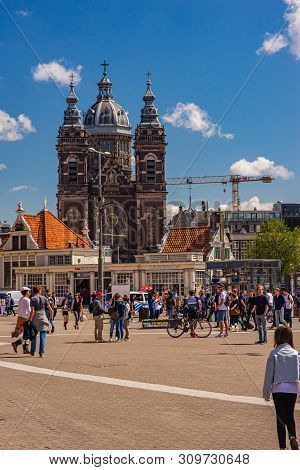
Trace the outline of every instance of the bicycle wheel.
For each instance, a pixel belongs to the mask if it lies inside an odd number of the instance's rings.
[[[197,337],[200,338],[204,338],[208,337],[211,333],[212,331],[212,327],[210,323],[205,319],[198,319],[194,321],[194,327],[195,325],[194,331]]]
[[[186,329],[186,321],[182,318],[178,319],[170,320],[168,325],[167,330],[168,333],[171,337],[176,338],[180,337],[184,332]]]

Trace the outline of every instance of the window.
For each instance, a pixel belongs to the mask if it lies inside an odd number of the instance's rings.
[[[254,226],[255,225],[251,224],[249,226],[249,232],[252,233],[254,232]]]
[[[8,261],[7,263],[5,260],[4,265],[4,287],[7,288],[11,287],[11,263]]]
[[[215,253],[215,258],[216,260],[220,260],[221,258],[221,248],[217,247],[214,249]]]
[[[197,270],[195,272],[195,284],[199,286],[200,284],[201,286],[205,284],[205,271],[201,271]]]
[[[233,250],[232,252],[233,256],[235,259],[239,259],[239,250]]]
[[[246,250],[242,250],[241,253],[241,258],[243,259],[247,258],[247,251]]]
[[[19,237],[17,236],[12,236],[12,249],[15,250],[19,250]]]
[[[129,273],[123,272],[125,273],[117,273],[117,284],[124,285],[130,284],[130,290],[133,290],[133,273]]]
[[[154,183],[156,179],[155,164],[155,160],[153,157],[149,157],[147,160],[146,165],[146,178],[147,182]]]
[[[248,242],[246,241],[241,241],[241,248],[242,250],[245,249],[243,250],[247,249],[248,245]]]
[[[46,288],[46,275],[44,274],[37,274],[34,273],[30,274],[24,275],[24,284],[30,288],[32,289],[35,286],[41,286],[43,290],[43,292]]]
[[[169,290],[176,289],[179,294],[183,295],[184,291],[184,287],[183,272],[147,272],[146,275],[146,285],[150,285],[161,294],[164,290],[168,289]]]
[[[256,232],[260,232],[261,230],[260,231],[261,228],[259,224],[257,225],[256,226]]]
[[[100,151],[105,152],[110,152],[112,149],[112,141],[110,140],[104,140],[100,142]],[[107,124],[108,122],[108,118],[106,118],[107,120]]]
[[[230,250],[229,248],[225,248],[224,252],[225,250],[224,256],[225,254],[225,260],[231,259],[230,258]]]
[[[50,266],[57,265],[66,265],[71,264],[71,256],[69,255],[50,255],[48,259],[48,263]]]
[[[237,241],[233,241],[232,244],[232,249],[239,249],[239,242]]]
[[[21,250],[27,250],[27,237],[26,235],[22,235],[21,238]]]
[[[72,184],[77,184],[78,163],[78,162],[76,158],[70,158],[68,163],[68,167],[69,183]]]
[[[64,297],[66,293],[69,289],[68,280],[68,274],[66,273],[55,273],[54,286],[54,291],[57,297]]]

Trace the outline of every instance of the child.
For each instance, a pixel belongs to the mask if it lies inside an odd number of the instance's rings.
[[[287,427],[291,449],[294,450],[299,450],[296,434],[296,427],[295,423],[294,412],[297,396],[300,390],[300,361],[298,352],[294,349],[293,334],[291,328],[285,326],[281,326],[276,329],[274,337],[274,345],[275,349],[272,350],[267,361],[263,391],[263,396],[267,402],[270,400],[270,395],[272,392],[277,418],[277,431],[280,450],[286,449],[286,429]]]

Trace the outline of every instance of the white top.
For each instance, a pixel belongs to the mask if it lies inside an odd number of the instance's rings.
[[[273,294],[269,292],[265,294],[267,295],[266,296],[269,303],[269,305],[273,305]]]
[[[292,309],[292,305],[293,303],[292,298],[290,294],[288,294],[284,296],[285,300],[285,308],[288,309]]]
[[[225,305],[225,303],[227,295],[226,291],[222,291],[219,296],[218,300],[218,304],[217,309],[222,311],[226,311],[228,310],[228,306]],[[221,306],[220,304],[222,300],[224,301]]]
[[[23,297],[19,300],[18,309],[18,316],[22,317],[23,318],[28,319],[30,315],[31,309],[30,303],[30,299],[25,297]]]

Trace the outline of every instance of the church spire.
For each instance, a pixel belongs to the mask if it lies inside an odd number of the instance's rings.
[[[106,61],[105,59],[104,62],[100,65],[103,66],[103,76],[99,82],[98,81],[99,93],[97,99],[100,101],[106,101],[111,100],[113,99],[112,90],[112,84],[108,78],[107,75],[107,68],[109,65]]]
[[[160,123],[158,117],[158,112],[156,107],[154,106],[155,96],[151,88],[151,74],[148,70],[147,75],[148,79],[147,80],[147,88],[145,93],[143,97],[145,104],[144,108],[141,111],[141,124],[150,124],[159,125]]]
[[[75,76],[72,72],[70,79],[70,89],[69,94],[66,99],[68,106],[64,113],[64,125],[76,125],[81,124],[81,120],[80,113],[79,109],[77,108],[78,98],[75,93],[74,86],[75,88],[74,80]]]

